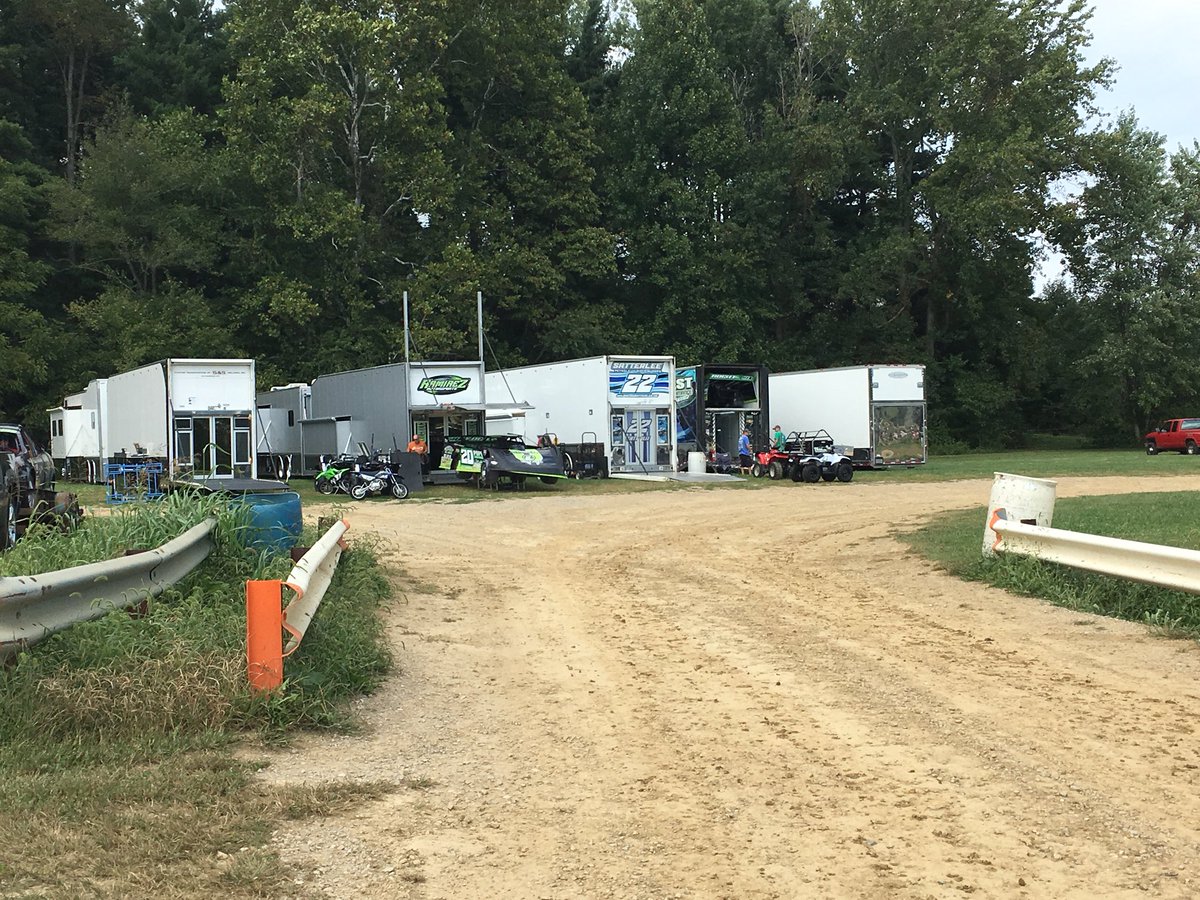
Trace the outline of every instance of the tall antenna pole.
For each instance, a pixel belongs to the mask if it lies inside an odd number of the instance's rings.
[[[410,354],[409,350],[410,346],[409,319],[408,292],[404,290],[403,295],[404,336],[405,346],[405,356],[406,368],[410,363]]]
[[[483,310],[483,305],[482,292],[477,290],[477,312],[478,334],[479,361],[482,367],[485,361],[484,354]]]

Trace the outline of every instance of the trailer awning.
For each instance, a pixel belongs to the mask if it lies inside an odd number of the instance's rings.
[[[511,403],[446,403],[442,404],[414,405],[410,407],[410,412],[484,412],[495,411],[522,412],[532,410],[532,406],[528,403],[515,405]]]

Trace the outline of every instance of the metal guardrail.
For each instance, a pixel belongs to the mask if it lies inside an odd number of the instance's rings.
[[[211,534],[216,524],[216,518],[210,518],[156,549],[130,556],[32,576],[0,577],[0,661],[20,650],[76,623],[102,617],[113,609],[134,607],[152,596],[156,596],[191,572],[210,553],[212,546]]]
[[[247,632],[247,675],[252,688],[260,693],[278,689],[283,683],[283,660],[298,648],[328,588],[345,544],[342,537],[350,526],[344,519],[333,524],[319,540],[294,566],[286,582],[275,580],[249,580],[246,584]],[[285,584],[295,595],[285,610],[281,611],[282,589]],[[289,636],[285,650],[282,635],[285,630]]]
[[[1031,556],[1047,561],[1139,582],[1200,595],[1200,551],[1081,533],[1009,520],[1007,510],[995,509],[989,518],[988,527],[998,536],[992,549],[997,552]]]
[[[346,545],[342,538],[350,525],[345,520],[338,520],[329,529],[293,568],[283,584],[292,590],[296,595],[284,610],[282,624],[290,636],[283,648],[283,656],[289,655],[297,649],[328,588],[342,552]]]

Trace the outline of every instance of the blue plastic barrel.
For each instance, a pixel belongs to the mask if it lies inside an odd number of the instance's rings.
[[[250,509],[249,533],[247,537],[247,545],[257,550],[271,549],[284,554],[297,544],[302,530],[301,498],[297,492],[271,492],[267,493],[248,493],[237,496],[237,501],[245,504]]]

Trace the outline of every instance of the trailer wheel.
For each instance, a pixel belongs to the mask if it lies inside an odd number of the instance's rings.
[[[807,463],[801,469],[801,480],[806,483],[816,483],[820,478],[820,467],[815,463]]]
[[[776,480],[782,479],[784,476],[784,469],[782,463],[777,460],[773,460],[768,467],[768,474],[771,479]]]
[[[839,481],[843,483],[847,483],[851,481],[854,473],[852,464],[848,462],[840,462],[836,468],[836,476]]]
[[[0,550],[11,548],[15,544],[17,539],[18,502],[15,496],[0,504]]]

